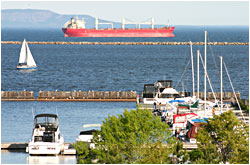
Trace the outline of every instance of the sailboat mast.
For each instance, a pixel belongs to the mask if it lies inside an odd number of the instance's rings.
[[[25,49],[26,49],[25,53],[26,59],[26,66],[28,62],[28,50],[27,41],[25,44]]]
[[[197,50],[197,99],[199,99],[199,60],[200,50]]]
[[[190,40],[190,42],[191,56],[192,72],[192,76],[193,88],[193,97],[195,92],[195,88],[194,75],[194,70],[193,57],[192,43]]]
[[[206,114],[206,98],[207,100],[206,96],[207,86],[206,87],[207,83],[207,79],[206,81],[207,73],[207,31],[205,31],[205,44],[204,57],[205,69],[204,67],[205,72],[204,81],[204,94],[205,108],[205,116]]]
[[[220,76],[221,82],[221,92],[220,90],[221,94],[221,113],[222,115],[223,101],[223,92],[222,94],[223,90],[223,75],[222,71],[223,65],[223,58],[224,57],[220,56],[220,61],[221,69],[220,67],[221,71],[221,76],[220,74],[221,78]]]

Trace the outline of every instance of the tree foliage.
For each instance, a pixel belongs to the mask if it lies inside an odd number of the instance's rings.
[[[88,144],[85,142],[77,141],[79,142],[73,143],[73,145],[77,152],[77,163],[83,164],[87,164],[91,162],[92,162],[92,157],[93,157],[91,152],[90,152]]]
[[[192,163],[207,164],[229,163],[238,164],[249,164],[249,127],[245,124],[238,120],[238,119],[232,111],[223,113],[219,116],[216,116],[212,119],[208,120],[208,124],[203,124],[197,134],[196,138],[198,142],[198,149],[194,150],[190,153],[190,160]]]
[[[247,104],[245,104],[245,101],[241,99],[240,101],[239,99],[239,103],[240,105],[242,110],[243,110],[247,113],[249,114],[249,99],[247,100]]]
[[[172,159],[171,155],[174,153],[175,149],[176,141],[175,137],[172,137],[169,128],[167,124],[162,122],[160,118],[152,115],[151,111],[138,109],[136,110],[130,110],[132,111],[125,110],[123,114],[116,116],[110,116],[104,120],[100,131],[95,134],[92,140],[95,144],[95,148],[90,150],[89,157],[93,160],[98,160],[98,163],[120,164],[137,163],[142,164],[146,163],[148,164],[171,163]],[[86,163],[92,163],[90,161]]]

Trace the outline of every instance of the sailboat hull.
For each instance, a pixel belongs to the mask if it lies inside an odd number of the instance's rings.
[[[19,70],[23,70],[32,69],[36,69],[38,67],[36,66],[27,66],[23,65],[25,66],[17,66],[16,68]]]

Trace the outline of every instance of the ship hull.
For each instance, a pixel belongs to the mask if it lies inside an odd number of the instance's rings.
[[[154,29],[98,29],[100,30],[92,29],[80,29],[66,28],[62,28],[63,31],[65,35],[65,37],[175,37],[174,33],[173,35],[174,27],[168,27],[170,28]]]

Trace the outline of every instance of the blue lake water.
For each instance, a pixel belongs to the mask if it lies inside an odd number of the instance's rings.
[[[182,81],[187,91],[192,91],[191,65],[186,66],[190,61],[190,46],[158,45],[29,45],[34,58],[38,65],[38,70],[31,72],[21,72],[16,70],[16,65],[18,61],[21,45],[8,45],[2,44],[1,51],[1,91],[17,91],[21,90],[34,91],[36,98],[39,91],[53,90],[66,91],[80,90],[115,91],[127,91],[134,90],[141,94],[144,84],[153,83],[158,80],[163,79],[168,79],[173,80],[173,85],[178,91],[182,90]],[[58,113],[59,117],[60,127],[66,142],[74,142],[80,131],[82,124],[93,123],[101,123],[109,114],[114,115],[121,114],[125,108],[130,109],[136,109],[135,103],[123,102],[124,103],[111,102],[107,103],[103,102],[1,102],[1,142],[27,142],[31,136],[33,124],[32,108],[35,114],[40,113]],[[249,34],[248,27],[195,27],[176,27],[175,38],[64,38],[61,29],[36,30],[26,29],[2,29],[2,40],[9,41],[23,41],[23,37],[30,41],[98,41],[102,42],[119,41],[191,41],[195,42],[204,41],[204,30],[208,30],[209,41],[236,42],[249,42]],[[219,68],[219,56],[223,56],[233,83],[235,90],[241,92],[241,97],[247,99],[249,95],[249,46],[231,46],[208,46],[208,73],[215,91],[220,91],[220,81],[218,72],[215,65]],[[28,155],[24,153],[16,153],[2,152],[2,163],[28,163],[27,160]],[[196,51],[201,49],[201,54],[204,55],[204,46],[193,46],[195,70],[196,73]],[[223,80],[226,91],[232,91],[231,87],[224,70]],[[203,90],[204,73],[200,67],[200,90]],[[60,157],[60,163],[71,163],[73,162]],[[181,78],[186,67],[186,74]],[[208,86],[208,91],[212,90]]]

